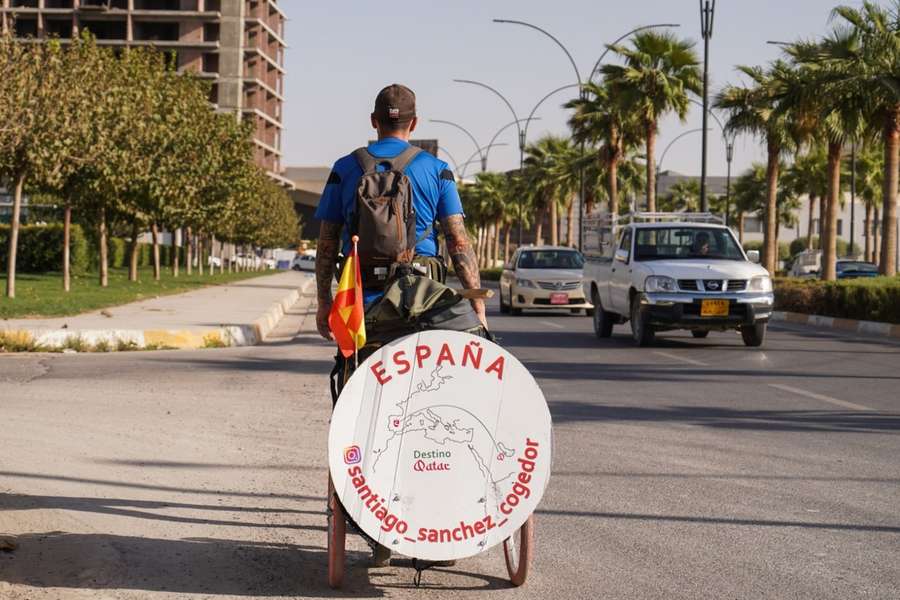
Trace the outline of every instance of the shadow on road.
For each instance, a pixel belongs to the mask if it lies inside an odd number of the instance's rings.
[[[302,510],[298,509],[231,506],[219,504],[205,504],[92,497],[39,496],[32,495],[0,493],[0,510],[40,510],[45,509],[102,514],[167,522],[253,528],[307,530],[326,531],[325,527],[290,523],[256,522],[241,520],[214,519],[156,512],[151,511],[188,510],[241,513],[300,515],[324,515],[324,510]]]
[[[113,590],[119,589],[177,593],[244,596],[327,597],[361,596],[382,597],[384,592],[372,585],[368,571],[362,566],[368,561],[368,553],[349,552],[344,591],[331,591],[326,584],[327,558],[323,549],[292,544],[198,538],[178,539],[158,539],[100,534],[78,534],[59,532],[23,535],[17,538],[19,547],[15,554],[0,558],[0,580],[11,584],[47,588]]]
[[[762,527],[783,527],[866,532],[900,534],[900,526],[890,526],[857,524],[812,522],[777,520],[751,519],[741,519],[713,517],[668,515],[602,512],[572,511],[545,509],[539,509],[535,513],[550,516],[579,517],[657,522],[686,523]]]
[[[716,407],[676,406],[653,408],[619,405],[606,405],[574,401],[553,401],[549,404],[554,423],[594,421],[621,422],[676,422],[706,427],[751,430],[803,432],[886,433],[900,431],[900,415],[875,412],[800,410],[741,410]]]
[[[272,499],[281,499],[301,501],[312,501],[325,503],[325,497],[302,495],[246,492],[235,490],[222,490],[198,488],[188,488],[145,483],[139,483],[111,480],[73,477],[69,476],[11,471],[0,471],[0,476],[5,477],[46,481],[84,483],[95,485],[122,488],[170,492],[186,494],[194,494],[214,496],[225,496],[247,498]]]

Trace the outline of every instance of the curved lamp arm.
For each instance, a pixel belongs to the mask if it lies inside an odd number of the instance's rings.
[[[496,23],[515,24],[531,28],[543,34],[551,39],[561,48],[568,58],[575,72],[579,86],[583,83],[577,65],[568,49],[554,36],[547,31],[535,25],[523,21],[503,19],[492,19]]]

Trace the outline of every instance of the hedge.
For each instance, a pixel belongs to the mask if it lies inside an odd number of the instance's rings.
[[[19,229],[17,252],[17,271],[24,273],[39,273],[62,270],[63,224],[51,224],[49,225],[22,225]],[[72,274],[81,274],[89,268],[89,253],[88,244],[82,229],[78,224],[72,224],[70,232],[70,262]],[[8,241],[10,226],[0,224],[0,268],[5,272],[8,253]]]
[[[838,257],[842,257],[861,254],[861,248],[855,243],[852,248],[848,242],[840,238],[836,239],[836,249]],[[795,256],[803,251],[807,250],[807,240],[805,236],[792,241],[790,245],[790,255]],[[819,244],[819,238],[815,235],[812,239],[812,249],[820,249]]]
[[[781,279],[776,281],[775,288],[776,310],[841,318],[900,324],[900,277],[879,277],[868,279],[858,279],[829,282],[811,279]]]
[[[58,272],[62,270],[63,224],[51,224],[49,225],[21,225],[19,231],[17,258],[17,271],[21,273],[35,273]],[[80,225],[72,224],[70,233],[71,239],[70,262],[72,274],[78,275],[97,270],[99,263],[99,251],[95,242],[90,244]],[[127,268],[129,261],[129,242],[123,238],[111,237],[108,242],[109,268]],[[7,259],[9,226],[0,224],[0,271],[5,272]],[[152,244],[140,244],[138,267],[152,266]],[[161,265],[170,265],[171,246],[160,245]]]

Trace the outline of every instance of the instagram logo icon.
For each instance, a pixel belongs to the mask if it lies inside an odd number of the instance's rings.
[[[356,464],[361,461],[361,452],[359,446],[353,445],[355,446],[346,447],[344,450],[344,462],[349,465]]]

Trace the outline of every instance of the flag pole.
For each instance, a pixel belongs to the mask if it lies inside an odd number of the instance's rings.
[[[356,277],[355,273],[358,268],[358,259],[357,246],[359,239],[358,235],[352,235],[353,252],[352,254],[354,262],[353,269],[354,267],[354,280],[356,283]],[[359,368],[358,359],[358,339],[354,335],[354,371]],[[357,298],[361,295],[357,291]]]

